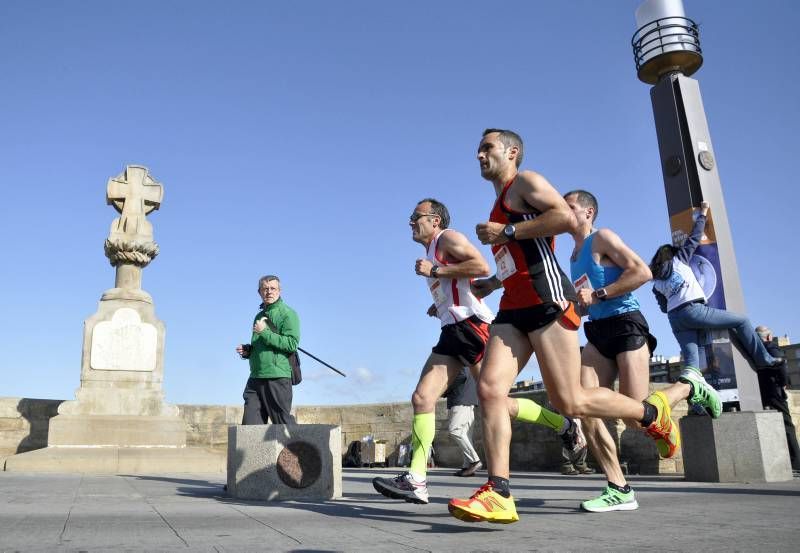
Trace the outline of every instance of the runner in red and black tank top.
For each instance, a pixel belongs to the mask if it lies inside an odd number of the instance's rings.
[[[508,310],[536,306],[544,303],[553,302],[565,308],[567,301],[576,302],[576,294],[571,281],[561,269],[554,255],[555,237],[541,237],[533,239],[523,239],[492,246],[492,250],[498,265],[498,276],[503,282],[504,291],[499,306],[501,310]],[[490,221],[504,224],[514,224],[535,218],[541,213],[531,206],[531,213],[524,213],[511,209],[505,201],[506,195],[514,179],[510,180],[504,187],[497,199],[490,214]],[[513,264],[508,264],[509,256]],[[505,272],[512,272],[507,277]]]

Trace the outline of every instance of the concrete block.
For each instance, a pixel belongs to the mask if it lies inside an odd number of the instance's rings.
[[[227,477],[228,495],[239,499],[272,500],[307,499],[325,500],[342,497],[342,470],[341,429],[336,425],[235,425],[228,428],[228,458]]]
[[[723,413],[719,419],[714,420],[709,417],[693,416],[684,417],[679,421],[682,436],[683,462],[685,476],[688,481],[719,482],[773,482],[791,480],[792,475],[783,423],[780,413],[772,411],[747,411],[734,413]]]

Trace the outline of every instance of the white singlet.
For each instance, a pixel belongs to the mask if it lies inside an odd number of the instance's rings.
[[[692,301],[700,299],[706,299],[702,288],[698,282],[691,268],[675,256],[672,261],[672,273],[667,279],[661,280],[654,280],[654,289],[662,294],[667,299],[667,312],[671,311],[680,306]]]
[[[442,326],[462,321],[474,315],[483,321],[489,323],[493,320],[494,315],[487,305],[473,294],[470,289],[471,278],[433,278],[427,277],[427,282],[432,295],[437,312],[437,316],[440,320]],[[436,265],[445,266],[449,263],[438,255],[438,242],[441,235],[449,229],[444,229],[435,236],[427,250],[427,259]]]

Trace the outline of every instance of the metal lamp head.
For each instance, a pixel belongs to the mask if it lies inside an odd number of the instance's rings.
[[[639,6],[636,12],[638,30],[633,34],[632,43],[638,78],[647,84],[656,84],[663,76],[677,72],[690,76],[701,67],[703,60],[700,45],[698,28],[695,22],[685,17],[681,0],[647,0]]]

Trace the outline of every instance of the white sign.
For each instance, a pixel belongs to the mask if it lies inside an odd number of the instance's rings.
[[[142,322],[140,316],[133,308],[120,308],[113,315],[111,320],[98,323],[93,329],[90,359],[90,368],[96,370],[153,371],[156,365],[157,339],[157,330],[154,325]]]

